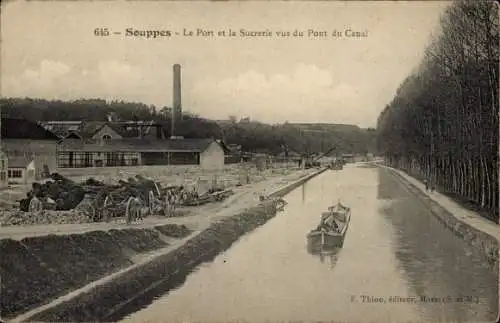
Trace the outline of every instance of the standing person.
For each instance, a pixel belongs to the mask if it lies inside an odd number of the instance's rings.
[[[429,191],[429,181],[427,179],[423,179],[425,180],[423,181],[425,185],[425,188],[426,192]]]

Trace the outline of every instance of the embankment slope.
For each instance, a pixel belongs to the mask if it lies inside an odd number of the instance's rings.
[[[148,228],[85,232],[84,234],[51,235],[39,237],[27,237],[21,240],[3,239],[0,245],[0,251],[3,255],[0,265],[0,274],[2,278],[2,294],[1,311],[2,317],[16,321],[96,321],[109,320],[120,313],[127,304],[159,284],[169,284],[183,279],[194,268],[204,261],[208,261],[227,248],[244,234],[263,224],[276,214],[275,204],[269,200],[213,222],[205,228],[193,232],[185,226],[172,224],[160,225]],[[269,195],[276,196],[284,195],[325,170],[322,169],[283,186]],[[155,253],[149,257],[137,257],[149,253]]]

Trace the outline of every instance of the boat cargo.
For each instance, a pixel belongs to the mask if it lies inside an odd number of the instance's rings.
[[[320,223],[317,228],[311,230],[307,236],[309,250],[337,247],[342,247],[344,240],[350,222],[351,208],[343,206],[339,203],[336,205],[329,207],[328,212],[323,212]]]

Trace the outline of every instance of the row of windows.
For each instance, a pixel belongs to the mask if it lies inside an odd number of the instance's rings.
[[[122,153],[110,152],[104,153],[104,161],[102,158],[94,159],[94,154],[91,152],[59,152],[57,156],[57,161],[58,167],[65,168],[79,168],[92,167],[115,166],[138,166],[138,153],[132,152]],[[97,156],[102,155],[99,152]]]
[[[23,176],[23,171],[21,170],[8,170],[8,178],[22,178]]]

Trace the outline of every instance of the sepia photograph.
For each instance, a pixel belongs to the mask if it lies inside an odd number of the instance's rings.
[[[165,322],[169,323],[400,322],[498,322],[500,305],[499,225],[499,87],[500,39],[498,2],[479,0],[419,1],[174,1],[6,0],[0,7],[0,322]]]

